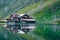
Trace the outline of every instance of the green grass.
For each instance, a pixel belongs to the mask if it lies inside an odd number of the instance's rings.
[[[20,14],[28,12],[29,10],[33,10],[32,9],[37,7],[40,3],[39,1],[38,3],[36,3],[30,6],[28,6],[24,8],[17,12],[17,14]]]

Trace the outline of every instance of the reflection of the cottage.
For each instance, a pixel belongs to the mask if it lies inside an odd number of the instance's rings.
[[[13,14],[13,16],[12,14],[8,20],[7,18],[7,26],[8,24],[7,28],[8,26],[11,30],[12,31],[18,32],[16,31],[21,30],[23,31],[26,32],[33,30],[35,27],[35,19],[33,19],[30,15],[26,14],[16,15],[18,14]]]

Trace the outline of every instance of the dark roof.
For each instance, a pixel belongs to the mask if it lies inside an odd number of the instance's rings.
[[[22,19],[33,19],[30,15],[26,14],[22,14],[20,15]]]
[[[12,14],[10,17],[14,18],[18,16],[17,14]]]

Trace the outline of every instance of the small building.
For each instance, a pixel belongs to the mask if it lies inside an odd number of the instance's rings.
[[[34,18],[27,14],[20,14],[22,15],[13,14],[13,16],[12,14],[8,20],[7,18],[7,27],[8,27],[16,31],[19,30],[21,30],[25,32],[31,31],[35,28],[35,24],[36,20]]]

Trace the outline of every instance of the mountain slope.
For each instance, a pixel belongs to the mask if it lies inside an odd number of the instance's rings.
[[[1,0],[1,2],[0,6],[3,6],[1,7],[0,7],[1,9],[0,10],[2,10],[2,12],[0,14],[1,14],[0,17],[1,15],[0,19],[1,19],[7,16],[8,15],[10,15],[17,12],[19,10],[27,6],[29,6],[35,3],[40,2],[40,0],[35,1],[37,0]],[[4,16],[1,16],[2,15]]]
[[[35,27],[34,34],[33,33],[33,32],[29,34],[28,32],[28,35],[29,35],[31,36],[34,37],[34,35],[39,35],[35,37],[38,40],[38,38],[40,38],[40,37],[42,35],[42,36],[45,36],[43,37],[44,39],[46,39],[46,40],[59,40],[60,39],[60,35],[58,34],[58,32],[54,32],[49,28],[51,26],[45,25],[45,27],[44,26],[40,25],[41,23],[49,22],[50,20],[53,20],[54,16],[57,15],[57,16],[60,15],[60,1],[59,0],[49,0],[49,1],[45,1],[45,2],[39,4],[40,5],[32,9],[27,11],[27,12],[24,12],[24,9],[22,10],[23,12],[22,13],[26,13],[29,14],[35,17],[37,21],[37,23],[36,23],[36,28]],[[21,12],[17,12],[18,15],[19,13],[21,14]],[[46,27],[48,27],[47,29]],[[46,30],[44,30],[46,28]],[[33,34],[33,36],[32,35]],[[28,7],[29,8],[29,7]],[[26,10],[25,10],[26,11]],[[58,17],[57,17],[58,18]],[[44,37],[45,37],[45,38]],[[40,39],[39,40],[40,40]],[[42,40],[42,39],[41,40]]]

